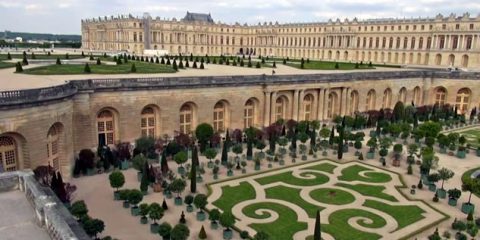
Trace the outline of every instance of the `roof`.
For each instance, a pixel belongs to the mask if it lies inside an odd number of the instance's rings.
[[[199,21],[203,22],[214,23],[214,21],[211,16],[210,14],[198,13],[192,13],[187,11],[187,12],[186,16],[181,20],[186,21]]]

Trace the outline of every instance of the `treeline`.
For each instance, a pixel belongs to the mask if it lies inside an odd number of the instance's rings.
[[[14,32],[6,31],[4,32],[0,32],[0,36],[6,38],[12,38],[21,37],[24,41],[29,40],[44,40],[51,41],[70,42],[81,42],[81,36],[79,35],[68,35],[58,34],[38,33],[18,32]]]

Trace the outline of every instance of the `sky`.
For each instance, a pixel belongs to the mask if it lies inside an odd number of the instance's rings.
[[[359,19],[384,18],[402,18],[435,17],[439,12],[445,16],[451,13],[461,15],[467,11],[475,18],[480,12],[480,1],[475,0],[335,0],[194,0],[59,0],[0,0],[0,31],[7,30],[25,32],[69,34],[81,34],[80,25],[81,19],[123,14],[131,14],[135,16],[142,16],[144,12],[149,12],[152,17],[183,19],[187,11],[205,13],[211,13],[214,20],[226,23],[241,23],[256,24],[260,22],[277,22],[282,23],[305,22],[320,22],[338,18],[343,21],[346,17],[352,20],[355,16]]]

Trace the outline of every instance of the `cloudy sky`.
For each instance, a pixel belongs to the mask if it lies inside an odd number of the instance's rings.
[[[356,17],[361,19],[394,17],[395,18],[427,16],[434,17],[438,12],[447,15],[454,13],[458,15],[468,11],[475,17],[480,13],[480,0],[369,0],[365,1],[359,0],[209,0],[205,1],[197,0],[64,0],[0,0],[0,30],[21,31],[49,33],[80,34],[80,19],[109,15],[130,14],[141,16],[144,12],[148,12],[154,17],[158,16],[162,18],[181,18],[185,15],[185,11],[211,13],[214,20],[229,23],[239,22],[253,24],[266,21],[278,21],[282,23],[291,22],[301,22],[324,21],[338,18],[342,19]]]

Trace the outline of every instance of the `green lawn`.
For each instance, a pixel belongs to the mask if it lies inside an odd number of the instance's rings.
[[[300,195],[300,189],[298,189],[282,186],[277,186],[271,188],[265,189],[266,197],[270,199],[275,199],[282,200],[293,203],[298,206],[305,210],[310,218],[315,218],[317,210],[325,209],[323,207],[314,205],[304,200]]]
[[[48,55],[45,53],[35,53],[35,59],[54,59],[61,58],[59,59],[64,60],[66,59],[66,55],[64,54],[54,54]],[[75,59],[86,58],[79,55],[75,55],[69,54],[69,59]],[[21,59],[23,59],[23,54],[11,54],[12,58]],[[7,59],[7,54],[1,54],[0,57],[0,59]],[[27,52],[27,59],[30,60],[32,59],[32,54]],[[86,57],[88,57],[87,54]]]
[[[256,214],[255,212],[260,209],[268,209],[275,212],[279,214],[279,218],[272,222],[261,224],[254,223],[248,225],[252,228],[257,231],[263,231],[267,233],[272,240],[289,240],[293,239],[293,235],[297,232],[307,229],[307,222],[299,221],[297,215],[294,211],[287,207],[283,205],[271,202],[262,202],[258,203],[252,204],[243,209],[242,212],[247,216],[253,218],[261,219],[265,219],[271,216],[268,212],[263,212],[260,214]]]
[[[422,209],[417,206],[413,205],[404,205],[396,206],[383,203],[378,201],[372,200],[366,200],[363,206],[379,210],[393,217],[397,221],[398,225],[397,230],[401,229],[411,224],[421,220],[424,218],[423,213],[426,213]]]
[[[0,61],[0,69],[15,67],[15,63],[4,62]]]
[[[463,173],[461,178],[463,183],[466,180],[464,179],[471,178],[472,173],[478,170],[480,170],[480,167],[476,167],[478,168],[473,168]],[[474,196],[475,195],[478,197],[480,197],[480,191],[476,192],[474,192]],[[470,193],[466,192],[464,193],[468,194]]]
[[[310,179],[304,178],[306,179],[297,178],[292,175],[292,171],[282,173],[261,178],[255,179],[259,184],[264,185],[277,182],[282,182],[293,185],[300,186],[311,186],[323,184],[327,182],[328,182],[329,178],[327,176],[320,173],[314,172],[305,172],[300,174],[300,176],[307,176],[312,175],[316,177],[312,179]]]
[[[356,221],[360,226],[374,229],[376,228],[380,228],[386,225],[386,220],[379,216],[373,213],[359,209],[343,209],[333,212],[329,217],[329,224],[321,224],[322,232],[326,232],[335,237],[336,240],[369,240],[380,239],[381,237],[380,235],[373,233],[364,232],[352,227],[348,223],[348,219],[356,217],[361,217],[366,218],[371,220],[371,222],[366,221],[362,219]]]
[[[464,136],[465,136],[466,139],[468,144],[470,144],[473,148],[477,149],[476,148],[480,147],[480,128],[472,128],[474,129],[470,129],[463,131],[459,131],[458,133]]]
[[[343,205],[351,203],[355,201],[355,197],[351,194],[348,192],[339,189],[327,188],[320,188],[311,191],[310,196],[315,200],[322,203],[334,205]]]
[[[349,181],[360,181],[374,183],[385,183],[391,181],[392,179],[390,175],[385,173],[375,172],[372,169],[358,165],[354,165],[344,169],[341,171],[342,175],[338,177],[339,180],[351,182]],[[368,172],[364,174],[366,177],[361,176],[359,173],[365,171],[371,171],[373,172]]]
[[[238,186],[231,187],[227,186],[222,187],[222,195],[219,199],[212,203],[212,204],[216,206],[223,211],[229,211],[237,204],[244,201],[248,200],[255,199],[256,195],[255,190],[249,183],[245,182],[241,182]]]
[[[24,73],[28,74],[41,75],[58,75],[81,74],[86,74],[84,71],[85,66],[83,64],[79,65],[67,64],[63,64],[61,65],[50,65],[27,69],[24,70]],[[126,63],[128,64],[116,65],[107,65],[103,64],[101,65],[91,64],[90,66],[92,74],[127,74],[131,73],[131,65],[134,63]],[[156,64],[147,63],[141,62],[135,62],[136,69],[136,73],[171,73],[175,72],[171,66]]]
[[[318,61],[310,61],[308,64],[305,60],[304,67],[304,69],[326,70],[337,70],[335,67],[336,63],[337,62]],[[357,68],[355,68],[355,63],[352,63],[338,62],[338,70],[353,70]],[[301,64],[298,62],[287,62],[287,65],[293,67],[301,69]],[[368,67],[368,65],[364,64],[363,65],[359,65],[358,69],[374,69],[374,67]]]
[[[338,167],[330,163],[322,163],[317,165],[305,168],[303,169],[307,169],[320,171],[328,173],[333,174],[334,169]]]
[[[394,202],[398,202],[398,200],[394,197],[388,194],[384,193],[385,187],[383,186],[377,186],[365,184],[360,184],[352,185],[344,183],[337,183],[334,185],[341,187],[350,189],[355,191],[361,194],[361,195],[374,197]]]

